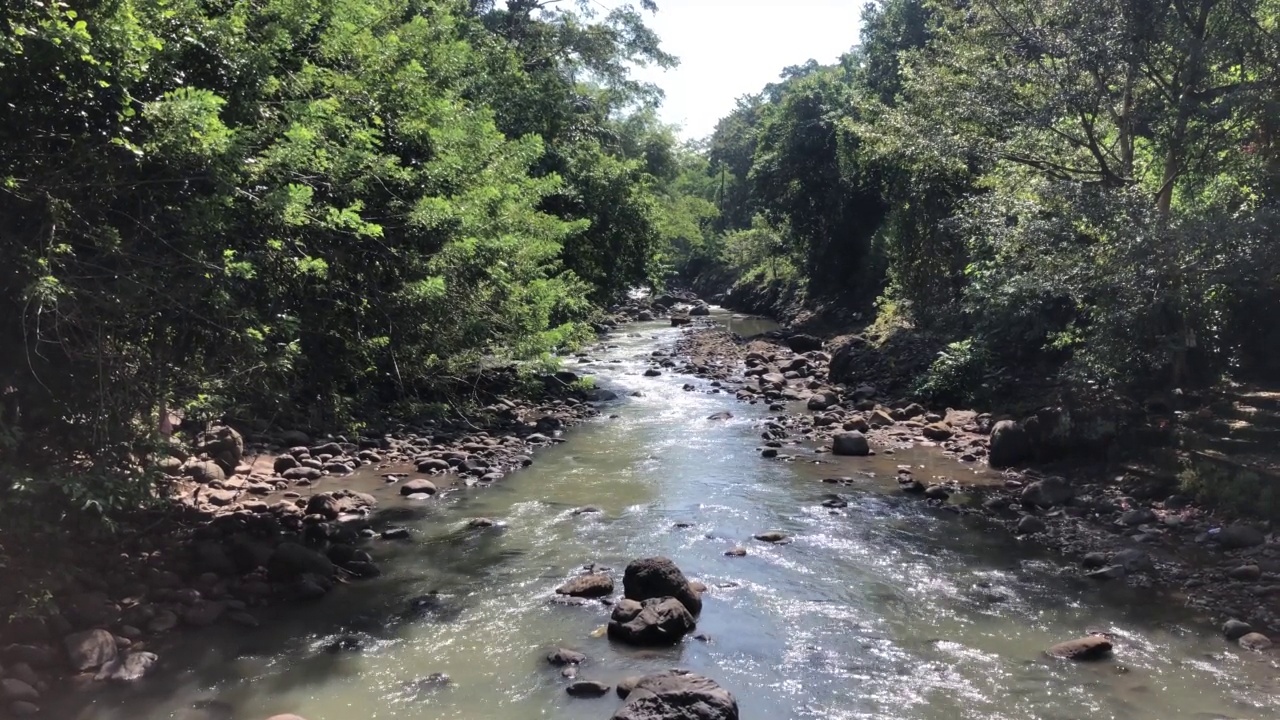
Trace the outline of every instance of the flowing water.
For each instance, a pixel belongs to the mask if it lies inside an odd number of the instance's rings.
[[[765,407],[737,403],[730,394],[681,391],[687,381],[709,391],[707,383],[673,374],[643,378],[650,352],[671,346],[678,332],[655,323],[631,326],[581,368],[625,397],[561,444],[538,454],[534,465],[487,489],[468,489],[425,503],[411,503],[369,477],[383,509],[379,522],[410,525],[416,532],[413,543],[374,542],[384,577],[339,589],[315,606],[281,608],[256,631],[226,628],[184,637],[161,651],[167,668],[137,688],[107,690],[78,715],[87,720],[256,720],[289,711],[312,720],[609,718],[618,699],[571,699],[544,654],[560,645],[589,655],[579,677],[609,682],[678,665],[708,675],[733,691],[747,720],[930,719],[1156,720],[1279,717],[1274,665],[1230,646],[1172,601],[1148,592],[1086,584],[1061,565],[981,523],[896,495],[893,477],[898,464],[911,464],[917,477],[974,472],[921,448],[867,458],[826,458],[830,464],[762,460],[757,450]],[[554,589],[590,562],[610,566],[618,579],[629,559],[658,554],[672,556],[688,575],[711,586],[697,627],[710,641],[689,638],[676,648],[640,651],[592,635],[609,617],[604,605],[566,606],[552,602]],[[1043,649],[1093,628],[1117,633],[1116,659],[1090,665],[1046,660]],[[750,540],[753,534],[774,528],[795,536],[791,544],[774,546]],[[325,649],[340,633],[355,633],[363,649],[337,652]],[[395,622],[411,598],[436,593],[414,618]],[[747,334],[767,326],[717,313],[716,318]],[[835,491],[850,502],[835,512],[820,505]],[[480,515],[503,526],[473,531],[465,523]],[[840,488],[820,481],[834,475],[853,476],[855,485]],[[723,555],[736,544],[750,549],[746,558]],[[735,414],[728,422],[705,419],[724,409]],[[433,682],[432,673],[447,673],[449,684]],[[573,514],[588,504],[602,513]]]

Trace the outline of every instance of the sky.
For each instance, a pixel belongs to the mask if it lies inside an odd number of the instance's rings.
[[[682,126],[682,138],[695,139],[709,136],[718,120],[733,109],[738,96],[759,92],[765,84],[777,80],[782,68],[815,59],[824,64],[833,62],[857,42],[862,0],[656,0],[659,8],[657,15],[646,15],[648,25],[660,35],[664,49],[681,60],[679,67],[666,71],[654,68],[639,69],[637,77],[661,86],[667,95],[662,108],[663,121]]]

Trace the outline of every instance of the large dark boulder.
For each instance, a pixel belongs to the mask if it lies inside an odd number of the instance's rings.
[[[268,562],[268,569],[273,579],[282,580],[290,580],[309,574],[327,578],[334,575],[335,568],[332,562],[325,556],[296,543],[285,542],[278,546]]]
[[[1222,528],[1214,537],[1220,546],[1225,549],[1239,549],[1257,546],[1265,543],[1266,539],[1264,534],[1255,527],[1245,524],[1234,524]]]
[[[626,703],[612,715],[612,720],[739,720],[738,706],[733,695],[713,681],[703,676],[678,670],[674,670],[641,677],[626,693]]]
[[[1024,428],[1019,424],[1010,420],[1004,420],[995,424],[991,434],[989,456],[989,464],[994,467],[1009,467],[1025,461],[1030,457],[1032,449],[1030,438]]]
[[[684,635],[693,630],[696,624],[694,618],[680,601],[671,597],[649,599],[642,602],[625,599],[616,604],[612,612],[608,628],[609,638],[636,646],[663,646],[678,643]]]
[[[642,601],[654,598],[672,597],[680,601],[691,614],[696,615],[701,612],[702,604],[700,594],[692,589],[687,578],[671,559],[663,557],[637,559],[627,566],[623,581],[625,598],[637,601]]]
[[[83,671],[97,668],[116,659],[117,655],[117,645],[114,637],[108,630],[95,629],[70,635],[64,638],[64,645],[71,668],[77,671]]]
[[[1024,505],[1046,508],[1064,504],[1075,495],[1074,489],[1065,479],[1055,476],[1050,476],[1032,483],[1023,488],[1019,501]]]
[[[869,442],[861,432],[855,430],[834,435],[832,449],[833,454],[844,456],[866,456],[870,454]]]
[[[794,334],[787,338],[786,342],[789,348],[794,352],[801,353],[822,350],[823,346],[823,341],[819,338],[812,335],[800,333],[801,334]]]
[[[239,432],[228,426],[216,426],[198,436],[195,449],[198,453],[206,454],[228,474],[232,474],[243,459],[245,446],[244,441]]]

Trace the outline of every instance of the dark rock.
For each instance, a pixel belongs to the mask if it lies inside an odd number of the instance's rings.
[[[229,426],[216,426],[205,432],[199,434],[195,446],[196,452],[205,454],[225,471],[227,475],[233,474],[236,468],[243,459],[245,446],[241,434]]]
[[[629,644],[643,646],[655,646],[675,644],[696,626],[694,619],[682,602],[673,597],[654,597],[640,602],[626,598],[615,605],[608,627],[609,637]]]
[[[1052,657],[1080,661],[1100,660],[1108,656],[1111,652],[1113,646],[1110,639],[1101,635],[1091,635],[1084,637],[1060,643],[1051,647],[1046,653]]]
[[[1093,569],[1102,567],[1106,565],[1108,561],[1108,557],[1106,553],[1100,552],[1091,552],[1083,556],[1081,562],[1084,568]]]
[[[924,427],[921,431],[923,436],[929,440],[938,441],[943,441],[951,438],[954,433],[953,429],[946,425],[941,423],[934,423]]]
[[[1227,573],[1230,579],[1241,581],[1255,581],[1261,579],[1261,570],[1259,566],[1254,564],[1240,566],[1232,569]]]
[[[311,481],[317,480],[323,476],[322,470],[318,468],[306,467],[296,467],[285,471],[281,475],[284,479],[292,481],[306,480]]]
[[[557,666],[579,665],[585,662],[587,658],[585,655],[579,652],[564,648],[559,648],[547,654],[547,661],[551,664]]]
[[[1124,566],[1112,564],[1092,571],[1086,574],[1087,577],[1097,580],[1108,580],[1117,579],[1123,577],[1126,573]]]
[[[226,478],[226,473],[218,463],[211,461],[198,461],[190,463],[186,466],[184,471],[186,475],[192,478],[195,482],[203,484],[208,484],[212,482],[223,482]]]
[[[926,486],[924,493],[926,498],[934,500],[944,501],[950,498],[950,492],[944,485],[934,485]]]
[[[1034,482],[1023,488],[1020,498],[1023,505],[1029,505],[1047,508],[1065,503],[1074,496],[1074,488],[1061,477],[1052,476]]]
[[[625,704],[615,712],[611,720],[739,720],[739,711],[736,701],[732,694],[704,676],[677,670],[642,677],[627,691]]]
[[[201,600],[196,603],[183,614],[183,620],[186,624],[198,627],[204,627],[214,624],[222,615],[227,607],[224,603]]]
[[[1224,527],[1216,534],[1215,539],[1223,549],[1242,549],[1262,545],[1265,541],[1265,535],[1255,527],[1245,524],[1235,524]]]
[[[724,552],[724,555],[730,557],[743,557],[748,554],[746,549],[741,547],[734,547]]]
[[[733,414],[728,411],[722,411],[713,414],[707,417],[707,420],[718,421],[727,420],[732,418]]]
[[[0,694],[6,701],[19,701],[34,702],[40,700],[40,693],[33,687],[29,684],[21,680],[14,678],[7,678],[0,681]]]
[[[989,457],[989,464],[994,467],[1009,467],[1022,462],[1030,456],[1032,448],[1029,436],[1024,428],[1016,422],[1009,420],[997,422],[992,430],[990,442]]]
[[[566,687],[567,694],[574,697],[591,698],[604,697],[612,688],[610,685],[596,681],[584,680],[579,680],[572,683]]]
[[[1147,508],[1138,508],[1122,513],[1117,520],[1117,523],[1124,526],[1134,527],[1156,521],[1156,517],[1153,511]]]
[[[336,520],[340,514],[340,505],[337,499],[330,493],[320,493],[309,498],[305,511],[307,515],[319,515],[328,520]]]
[[[654,557],[635,560],[628,565],[624,574],[624,597],[631,600],[642,601],[655,598],[673,597],[682,603],[693,616],[701,612],[702,602],[698,594],[691,589],[687,578],[670,559],[663,557]]]
[[[431,495],[435,494],[437,490],[435,485],[431,481],[424,479],[413,479],[401,485],[399,491],[400,495],[405,496],[413,494],[426,494]]]
[[[171,611],[163,610],[148,622],[147,627],[148,631],[156,634],[167,632],[177,626],[179,619],[177,615]]]
[[[287,454],[277,456],[273,462],[273,471],[278,474],[284,473],[284,472],[299,466],[298,460],[294,456]]]
[[[1130,573],[1137,572],[1143,572],[1151,570],[1154,566],[1152,559],[1146,552],[1135,548],[1130,548],[1119,551],[1109,559],[1111,564],[1123,567],[1125,571]]]
[[[832,454],[844,456],[865,456],[870,454],[870,448],[867,439],[861,432],[856,430],[837,434],[833,437],[832,446]]]
[[[302,575],[311,574],[326,578],[331,577],[335,571],[333,563],[323,555],[298,544],[287,542],[277,547],[269,560],[268,569],[273,579],[280,580],[292,580]]]
[[[578,597],[604,597],[612,594],[614,589],[614,583],[611,577],[604,573],[589,573],[572,579],[555,590],[557,594]]]
[[[774,531],[769,531],[753,535],[754,539],[771,543],[783,543],[791,538],[785,533],[776,530]]]
[[[823,341],[819,338],[812,335],[799,333],[792,335],[786,339],[787,346],[794,352],[801,353],[823,350]]]
[[[1021,517],[1017,525],[1016,532],[1023,535],[1040,533],[1047,531],[1047,525],[1042,519],[1029,515]]]
[[[1245,622],[1236,619],[1232,619],[1225,622],[1222,627],[1223,635],[1230,640],[1237,640],[1253,632],[1252,626]]]
[[[110,632],[102,629],[95,629],[69,635],[63,640],[71,667],[78,672],[97,668],[117,658],[117,645],[115,639]]]
[[[15,717],[29,717],[34,716],[40,713],[40,707],[28,701],[14,701],[9,706],[9,712]]]

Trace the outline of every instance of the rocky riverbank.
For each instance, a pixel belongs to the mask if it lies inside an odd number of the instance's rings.
[[[1059,420],[1050,409],[1022,421],[952,408],[933,408],[882,392],[872,384],[833,383],[829,378],[833,357],[821,337],[784,333],[744,340],[711,326],[687,330],[671,357],[654,357],[654,364],[710,380],[715,392],[732,392],[743,402],[766,403],[779,414],[763,426],[762,460],[772,462],[836,455],[890,454],[907,445],[933,447],[968,467],[986,463],[1002,471],[995,481],[914,477],[909,467],[901,467],[897,478],[901,491],[951,512],[981,515],[1019,537],[1063,553],[1077,563],[1079,573],[1097,582],[1122,582],[1159,588],[1223,624],[1223,633],[1253,650],[1271,646],[1266,633],[1280,626],[1280,542],[1264,524],[1224,521],[1138,468],[1082,463],[1077,459],[1065,464],[1032,466],[1037,444],[1053,441],[1049,429]],[[837,486],[850,479],[834,477],[827,480]]]
[[[314,438],[303,432],[243,433],[229,425],[216,426],[174,445],[170,456],[154,461],[166,499],[163,507],[131,518],[117,532],[99,540],[65,535],[22,546],[5,543],[17,566],[9,590],[10,607],[0,608],[0,697],[12,716],[38,715],[42,701],[69,688],[90,689],[103,683],[138,681],[163,659],[155,652],[174,632],[217,625],[254,629],[269,605],[319,601],[335,587],[378,575],[378,545],[404,538],[410,531],[380,519],[373,496],[346,486],[356,472],[399,486],[399,495],[427,502],[465,486],[489,486],[532,462],[538,449],[560,442],[563,430],[597,414],[593,401],[612,399],[609,393],[591,388],[570,371],[544,377],[545,390],[536,401],[502,396],[469,417],[397,427],[385,433]]]

